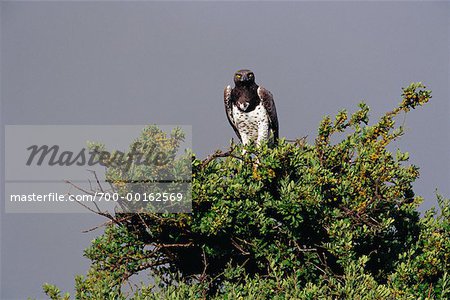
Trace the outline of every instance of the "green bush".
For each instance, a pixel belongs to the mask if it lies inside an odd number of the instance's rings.
[[[421,218],[417,209],[422,199],[414,194],[412,184],[419,174],[418,168],[407,163],[410,154],[398,150],[394,155],[387,146],[403,134],[403,128],[395,126],[395,117],[428,102],[432,95],[420,82],[403,89],[401,104],[369,126],[369,107],[362,103],[353,115],[341,110],[335,118],[325,117],[321,123],[313,146],[300,139],[292,142],[281,139],[276,147],[248,145],[246,154],[242,154],[242,146],[232,143],[230,151],[215,153],[203,161],[192,156],[192,214],[116,214],[104,231],[84,253],[93,262],[87,275],[76,277],[76,299],[193,299],[197,298],[222,299],[450,299],[450,214],[449,201],[439,196],[440,213],[430,210]],[[143,131],[139,141],[144,148],[155,143],[175,151],[184,135],[178,131],[166,136],[154,126]],[[156,282],[151,285],[142,285],[132,292],[126,292],[125,285],[129,277],[140,272],[148,273]],[[111,166],[108,171],[110,181],[123,193],[129,188],[120,181],[133,175]],[[45,285],[45,291],[51,299],[63,299],[55,286]],[[126,172],[137,172],[133,167]]]

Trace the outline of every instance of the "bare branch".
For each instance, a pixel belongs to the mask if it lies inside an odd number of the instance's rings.
[[[233,246],[241,252],[241,254],[245,255],[249,255],[251,253],[246,251],[232,238],[231,237],[231,242]]]
[[[241,157],[237,156],[231,153],[235,150],[236,146],[232,146],[229,151],[223,152],[220,150],[218,150],[213,154],[207,157],[202,163],[202,168],[206,167],[210,162],[217,158],[230,157],[232,157],[243,161],[244,159]]]
[[[100,190],[104,193],[103,187],[101,185],[97,175],[95,171],[93,170],[87,170],[93,174],[96,180],[98,186]]]

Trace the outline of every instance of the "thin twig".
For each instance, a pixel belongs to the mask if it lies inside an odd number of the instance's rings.
[[[203,263],[204,267],[202,273],[199,278],[200,283],[202,283],[206,278],[206,274],[208,265],[206,257],[206,254],[204,250],[204,247],[202,247],[202,251]]]
[[[65,183],[69,184],[76,189],[90,195],[95,195],[95,193],[94,192],[90,192],[74,184],[70,181],[68,180],[64,180]]]
[[[218,150],[213,154],[207,157],[202,163],[202,168],[206,167],[211,161],[217,158],[230,157],[237,158],[235,159],[245,160],[241,157],[237,156],[231,153],[235,150],[236,146],[232,146],[229,151],[223,152],[220,150]]]
[[[93,173],[94,176],[96,180],[97,184],[102,192],[104,193],[103,187],[101,185],[97,175],[95,171],[94,170],[90,170],[88,169],[89,172]]]
[[[231,242],[233,246],[241,252],[241,254],[245,255],[249,255],[251,253],[246,251],[232,238],[231,237]]]
[[[110,220],[106,222],[99,225],[98,225],[86,230],[83,230],[82,233],[87,233],[95,230],[104,226],[107,226],[114,223],[112,220]],[[117,219],[116,218],[117,222],[121,223],[126,220],[130,219],[132,216],[131,214],[121,218]],[[97,213],[96,211],[95,213]]]
[[[99,225],[97,225],[93,227],[82,231],[82,233],[88,233],[100,228],[104,226],[105,226],[109,225],[113,223],[110,219],[109,221],[103,223]]]
[[[192,247],[193,245],[193,243],[191,242],[187,243],[184,244],[182,243],[176,244],[155,244],[156,247],[163,248],[167,248],[184,247]]]

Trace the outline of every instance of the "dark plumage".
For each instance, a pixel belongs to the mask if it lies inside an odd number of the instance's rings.
[[[243,144],[247,144],[254,140],[258,145],[263,140],[269,140],[273,143],[277,142],[279,134],[277,114],[275,105],[272,94],[264,88],[256,84],[253,72],[249,70],[240,70],[235,73],[234,77],[235,87],[227,86],[224,91],[224,101],[226,114],[229,122],[238,137]]]

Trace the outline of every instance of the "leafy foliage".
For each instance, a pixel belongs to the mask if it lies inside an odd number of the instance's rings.
[[[192,214],[118,214],[85,252],[92,265],[87,275],[76,277],[76,299],[193,299],[198,298],[227,299],[444,299],[450,296],[450,202],[439,195],[440,213],[430,209],[422,219],[417,209],[422,199],[414,194],[412,184],[419,175],[417,166],[407,164],[409,153],[398,150],[394,155],[387,146],[403,134],[403,128],[395,126],[395,117],[428,102],[432,95],[420,82],[403,89],[401,104],[374,124],[369,126],[369,108],[363,102],[351,116],[343,109],[333,119],[327,116],[321,122],[314,145],[306,144],[303,139],[292,142],[281,139],[276,147],[248,145],[244,155],[241,146],[232,144],[230,151],[224,153],[219,151],[203,161],[192,157]],[[124,285],[131,275],[144,271],[156,281],[151,285],[142,285],[135,291],[124,292]],[[178,147],[178,142],[166,143],[175,136],[168,137],[158,132],[158,139],[153,139],[144,133],[139,141],[143,147],[156,143]],[[51,299],[62,299],[56,287],[45,285],[45,291]],[[114,174],[113,182],[120,182],[116,176],[129,176],[111,169],[108,174]]]

